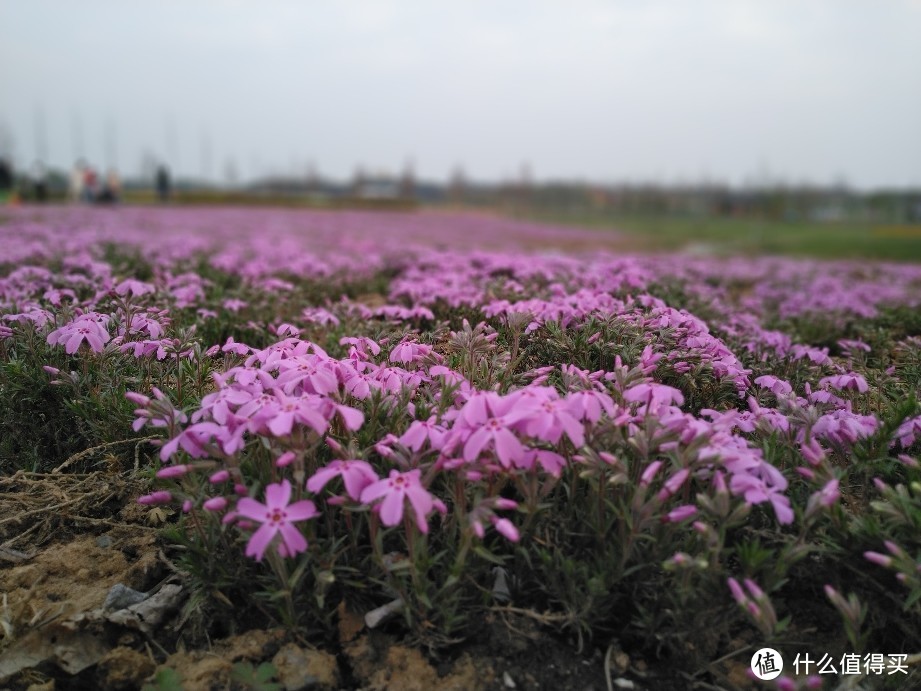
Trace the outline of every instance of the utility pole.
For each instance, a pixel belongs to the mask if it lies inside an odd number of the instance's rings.
[[[47,159],[47,149],[46,126],[44,112],[41,106],[37,105],[34,111],[34,118],[33,122],[34,126],[35,146],[35,157],[36,161],[44,163]]]
[[[117,134],[116,125],[114,119],[108,118],[105,123],[104,137],[106,157],[106,167],[110,169],[118,169],[117,152]]]
[[[78,112],[75,111],[71,113],[71,137],[72,153],[74,161],[85,158],[85,150],[82,120]]]

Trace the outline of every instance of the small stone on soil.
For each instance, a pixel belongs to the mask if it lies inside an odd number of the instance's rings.
[[[109,611],[114,611],[124,609],[148,599],[148,594],[134,590],[120,583],[112,586],[107,595],[102,609]]]

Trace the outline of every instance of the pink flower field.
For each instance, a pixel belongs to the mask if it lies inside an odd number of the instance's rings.
[[[482,214],[175,208],[5,209],[0,220],[0,451],[3,548],[14,554],[5,578],[0,681],[20,689],[41,676],[70,688],[199,688],[185,654],[251,631],[278,632],[264,654],[228,655],[216,688],[396,688],[407,682],[374,678],[367,646],[411,651],[431,688],[502,688],[504,671],[521,688],[834,688],[858,674],[869,689],[920,686],[921,616],[921,265],[768,258],[623,254],[616,234],[534,224]],[[28,588],[39,557],[77,539],[118,544],[142,534],[150,567],[92,579],[107,590],[119,583],[139,594],[134,608],[95,610],[62,585],[55,622],[79,637],[80,660],[33,652],[46,627]],[[256,686],[284,679],[284,645],[326,659],[328,675],[312,686]],[[784,654],[785,673],[769,683],[744,675],[753,653],[766,645]],[[141,627],[125,618],[169,587],[177,594]],[[117,686],[113,653],[144,656],[125,686]],[[576,671],[538,669],[551,648]],[[793,661],[825,655],[826,671]]]

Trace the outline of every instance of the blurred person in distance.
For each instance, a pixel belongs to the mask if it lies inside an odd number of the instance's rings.
[[[85,172],[86,163],[82,158],[76,161],[72,170],[70,177],[69,193],[71,201],[76,203],[84,200],[84,191]]]
[[[156,189],[158,200],[162,203],[167,203],[169,200],[171,191],[170,186],[170,177],[168,168],[163,164],[157,167],[156,178]]]
[[[97,202],[103,204],[115,204],[120,200],[121,188],[121,182],[116,170],[114,168],[110,168],[107,174],[101,190],[97,198]]]
[[[32,190],[35,203],[45,203],[48,198],[48,190],[47,173],[44,164],[37,159],[33,165],[33,171]]]
[[[4,204],[8,201],[13,202],[14,178],[12,164],[5,157],[0,157],[0,204]]]
[[[96,172],[91,166],[88,165],[83,168],[83,177],[82,200],[88,203],[92,203],[96,199],[98,190],[98,176]]]

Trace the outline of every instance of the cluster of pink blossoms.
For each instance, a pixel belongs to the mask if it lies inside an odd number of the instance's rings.
[[[705,482],[718,470],[729,474],[729,490],[752,504],[771,503],[781,523],[790,523],[794,514],[784,493],[788,482],[778,470],[763,460],[761,452],[732,431],[739,420],[719,415],[710,423],[682,411],[683,396],[677,389],[655,382],[642,373],[653,370],[657,359],[648,348],[635,370],[619,364],[618,371],[588,373],[567,366],[562,369],[573,387],[565,395],[541,382],[548,373],[538,374],[533,383],[505,394],[476,390],[459,373],[444,366],[429,346],[403,340],[384,355],[378,343],[366,338],[348,338],[349,357],[334,359],[313,343],[290,337],[262,351],[231,344],[244,363],[215,376],[216,391],[204,397],[190,424],[163,445],[160,457],[167,462],[181,449],[194,459],[219,459],[230,469],[249,438],[264,438],[281,451],[275,465],[285,467],[295,459],[307,433],[323,437],[336,417],[346,432],[356,432],[363,424],[362,404],[375,390],[396,416],[409,415],[408,425],[399,437],[389,433],[375,445],[375,452],[394,465],[383,478],[366,459],[339,459],[313,472],[304,487],[317,497],[333,479],[340,478],[346,495],[329,499],[335,503],[350,502],[371,507],[386,527],[402,522],[407,505],[418,529],[426,533],[431,512],[447,513],[447,504],[430,492],[438,473],[461,473],[467,482],[478,483],[503,474],[510,477],[538,472],[559,478],[599,428],[619,428],[629,437],[649,436],[650,430],[660,430],[649,442],[665,453],[693,446],[697,451],[676,468],[655,460],[642,474],[647,486],[661,473],[663,483],[654,500],[667,503],[690,481]],[[454,394],[443,414],[414,420],[414,404],[403,413],[396,407],[402,399],[429,396],[438,401],[447,386]],[[511,521],[481,507],[482,516],[471,514],[471,526],[478,535],[485,519],[510,540],[518,537]],[[234,508],[233,498],[204,504],[208,510],[227,510],[227,520],[253,519],[253,511]],[[694,505],[680,505],[667,510],[665,520],[678,523],[696,515]],[[261,531],[247,553],[262,555],[267,528]],[[153,419],[147,409],[140,407],[138,424]],[[282,548],[292,554],[297,543],[287,540]],[[493,508],[510,509],[515,502],[503,501]],[[246,485],[238,485],[237,495],[246,493]]]
[[[21,241],[0,243],[0,261],[19,267],[0,279],[0,340],[16,339],[29,327],[67,354],[113,352],[159,360],[196,357],[192,333],[179,334],[171,320],[195,319],[198,326],[221,318],[282,340],[260,351],[231,338],[205,352],[228,363],[189,420],[159,393],[132,398],[139,407],[136,430],[148,423],[170,432],[159,454],[168,463],[181,451],[196,460],[212,459],[232,470],[250,440],[269,446],[282,468],[314,441],[348,437],[362,428],[371,402],[381,400],[393,422],[393,430],[359,453],[345,453],[291,491],[318,493],[340,476],[347,500],[375,508],[385,526],[403,521],[405,505],[421,530],[429,529],[423,518],[445,507],[436,496],[440,473],[459,473],[470,483],[537,472],[558,477],[606,431],[642,450],[646,464],[639,474],[649,483],[660,482],[659,501],[689,493],[691,483],[725,484],[728,491],[752,504],[769,503],[781,524],[794,520],[784,472],[767,462],[758,442],[772,434],[802,450],[801,476],[816,475],[814,460],[833,450],[845,454],[882,427],[867,402],[874,383],[858,371],[871,346],[852,338],[840,339],[837,350],[796,342],[782,320],[822,318],[836,324],[873,316],[885,305],[920,305],[921,268],[908,266],[810,262],[770,258],[717,261],[708,258],[623,256],[601,252],[584,257],[457,249],[457,242],[496,248],[501,230],[513,238],[563,244],[579,233],[498,220],[474,221],[452,217],[259,213],[260,234],[251,233],[255,216],[243,212],[215,211],[204,225],[200,213],[182,210],[159,213],[126,209],[119,219],[90,212],[80,221],[68,215],[38,223],[23,215],[0,230]],[[606,371],[582,372],[568,364],[551,363],[565,384],[548,386],[550,368],[529,373],[532,383],[502,390],[478,390],[459,370],[446,366],[442,347],[417,336],[419,329],[445,317],[445,309],[463,308],[505,323],[525,315],[523,339],[552,324],[572,335],[598,327],[585,341],[609,361],[624,348],[619,332],[634,334],[643,353],[627,368],[619,360]],[[293,275],[335,286],[384,274],[393,277],[373,300],[343,296],[314,305],[299,304]],[[335,359],[309,340],[326,328],[356,324],[356,318],[401,331],[400,340],[342,339],[349,356]],[[137,253],[151,264],[148,280],[121,276],[100,250],[113,241]],[[729,390],[732,400],[718,410],[691,410],[684,400],[704,380]],[[712,314],[705,319],[656,295],[664,281],[673,282]],[[512,534],[509,523],[485,503],[470,524]],[[918,416],[902,421],[891,442],[907,450],[921,435]],[[233,278],[240,290],[225,291],[191,268],[201,261]],[[238,476],[233,496],[209,505],[232,512],[249,488]],[[693,504],[662,507],[669,521],[691,518]],[[261,305],[277,303],[283,316],[267,322]],[[833,502],[836,493],[828,480],[816,502]],[[897,346],[910,355],[919,347],[909,338]],[[451,249],[425,247],[419,239],[433,239]],[[57,272],[41,265],[59,260]]]

